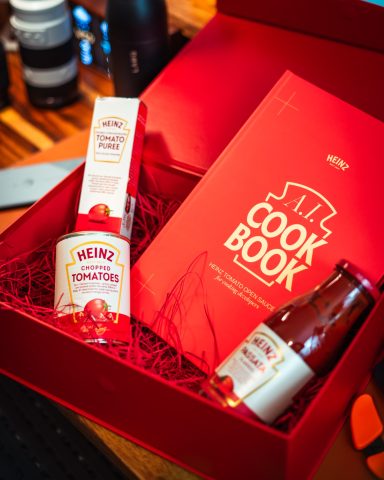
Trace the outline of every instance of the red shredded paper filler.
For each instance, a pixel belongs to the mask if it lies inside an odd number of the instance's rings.
[[[162,338],[136,319],[132,319],[132,340],[129,345],[101,344],[95,343],[94,348],[102,349],[107,353],[161,377],[177,385],[199,393],[201,382],[207,378],[205,374],[183,356],[175,316],[178,322],[182,321],[178,307],[182,297],[184,283],[192,276],[198,275],[193,268],[200,259],[193,259],[189,268],[174,286],[167,296],[155,320],[162,325]],[[37,249],[31,250],[0,265],[0,300],[6,308],[18,309],[75,337],[83,339],[79,325],[67,322],[62,322],[53,305],[54,293],[54,275],[56,238],[48,240]],[[133,265],[167,221],[178,208],[179,202],[163,199],[156,196],[138,194],[131,246],[131,264]],[[296,397],[291,407],[275,421],[274,426],[282,431],[289,432],[301,417],[306,407],[322,385],[323,379],[314,378]],[[203,305],[203,312],[215,339],[215,333],[209,317],[208,305]],[[72,226],[68,225],[63,233],[71,231]],[[200,358],[201,365],[205,365],[205,359]]]

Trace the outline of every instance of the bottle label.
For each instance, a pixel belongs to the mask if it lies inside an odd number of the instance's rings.
[[[314,375],[312,369],[272,330],[266,324],[260,324],[232,355],[225,360],[216,370],[216,374],[221,380],[221,389],[224,385],[229,392],[225,392],[228,405],[235,407],[242,402],[262,420],[269,424],[291,404],[292,398]]]

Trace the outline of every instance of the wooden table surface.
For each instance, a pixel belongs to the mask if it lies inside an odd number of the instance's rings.
[[[93,111],[93,106],[96,96],[105,95],[113,95],[113,83],[105,74],[98,72],[96,69],[80,66],[80,99],[75,103],[57,110],[43,110],[32,107],[28,101],[23,81],[19,56],[15,54],[8,54],[8,62],[10,81],[10,87],[9,92],[12,99],[11,106],[0,111],[0,167],[6,167],[24,159],[34,153],[48,149],[57,142],[72,135],[81,130],[89,127]],[[215,12],[215,0],[167,0],[169,16],[169,26],[171,31],[178,29],[186,36],[190,38],[209,21]],[[87,0],[90,5],[97,6],[97,11],[103,11],[105,6],[105,0]]]
[[[20,60],[16,52],[7,55],[11,83],[10,92],[12,101],[10,106],[0,111],[0,168],[18,164],[29,163],[31,154],[43,152],[59,142],[89,128],[92,116],[94,99],[101,95],[113,95],[113,84],[107,76],[91,68],[81,66],[80,75],[80,98],[76,103],[55,111],[36,109],[29,104],[22,79]],[[87,419],[69,412],[65,412],[76,426],[118,465],[128,478],[136,478],[146,480],[159,479],[176,480],[193,480],[199,477],[94,423]],[[349,430],[347,424],[338,436],[334,444],[316,474],[315,479],[339,480],[337,479],[361,480],[373,478],[365,467],[360,454],[354,451],[351,445]],[[215,0],[167,0],[171,29],[179,28],[187,37],[192,37],[215,13]],[[0,230],[4,229],[10,221],[21,214],[23,209],[10,212],[0,212]],[[383,397],[374,386],[370,385],[368,390],[378,398],[384,412]]]

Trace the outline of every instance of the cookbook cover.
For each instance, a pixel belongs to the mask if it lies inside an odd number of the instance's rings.
[[[354,263],[376,283],[383,273],[382,182],[382,160],[384,156],[384,124],[290,72],[286,72],[255,111],[133,268],[131,276],[132,315],[147,324],[201,368],[209,372],[223,359],[267,316],[286,301],[310,289],[327,277],[339,259],[345,258]]]

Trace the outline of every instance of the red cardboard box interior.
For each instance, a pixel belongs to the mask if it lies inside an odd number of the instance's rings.
[[[223,411],[204,399],[172,385],[89,346],[18,310],[1,307],[0,371],[125,436],[207,477],[220,478],[248,478],[251,471],[259,478],[306,478],[319,462],[342,423],[351,398],[366,381],[382,341],[380,334],[384,304],[383,298],[299,422],[289,435]],[[212,21],[165,70],[142,96],[149,109],[147,144],[142,182],[149,190],[182,198],[211,164],[283,72],[288,69],[374,115],[384,120],[384,99],[381,94],[384,65],[382,54],[219,14]],[[73,214],[67,207],[74,202],[80,188],[82,171],[81,167],[33,207],[1,236],[1,261],[32,250],[49,238],[58,238]]]
[[[222,151],[264,97],[285,71],[289,70],[334,95],[384,121],[384,97],[382,93],[382,80],[384,76],[384,54],[371,50],[307,34],[296,32],[262,23],[263,19],[269,22],[269,2],[225,1],[218,2],[218,9],[260,20],[246,20],[219,13],[212,20],[176,57],[141,96],[148,107],[146,148],[144,157],[143,180],[150,190],[183,199]],[[321,2],[317,2],[323,18],[330,18],[331,7],[328,1],[323,7]],[[289,7],[299,19],[303,1],[297,0]],[[340,35],[350,23],[339,18],[338,26]],[[275,0],[273,4],[282,8],[283,2]],[[364,22],[360,28],[365,33]]]
[[[80,413],[206,477],[225,479],[244,478],[252,471],[257,471],[257,478],[306,478],[316,466],[341,425],[351,398],[367,380],[375,358],[382,344],[381,327],[384,303],[382,299],[369,318],[295,428],[288,435],[222,410],[204,399],[142,371],[53,328],[25,313],[1,306],[2,334],[0,338],[0,371]],[[67,207],[75,201],[81,181],[81,167],[34,206],[2,235],[2,260],[35,248],[48,238],[54,238],[63,233],[63,226],[71,221],[72,212]]]

